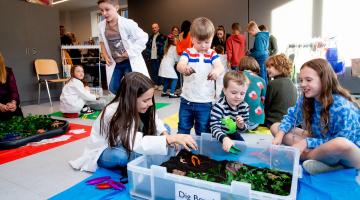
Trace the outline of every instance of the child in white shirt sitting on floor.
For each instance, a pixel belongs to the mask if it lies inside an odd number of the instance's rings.
[[[77,118],[80,111],[87,112],[91,112],[90,107],[84,107],[87,101],[95,101],[97,98],[97,96],[90,93],[90,88],[85,85],[84,78],[84,71],[82,66],[76,65],[71,68],[71,78],[62,90],[62,93],[60,97],[60,110],[63,114],[64,117],[71,118]],[[87,110],[83,110],[83,108],[86,109]]]

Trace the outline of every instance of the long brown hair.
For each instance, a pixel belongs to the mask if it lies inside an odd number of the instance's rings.
[[[136,72],[130,72],[121,81],[120,87],[115,97],[105,108],[101,116],[100,123],[100,134],[105,134],[110,147],[114,147],[120,144],[130,153],[134,144],[136,133],[137,132],[141,122],[144,124],[143,135],[156,135],[155,114],[155,106],[154,97],[152,98],[153,106],[149,107],[146,113],[139,113],[137,109],[137,98],[142,95],[150,89],[154,87],[154,84],[151,79],[140,73]],[[118,106],[108,125],[104,123],[104,116],[107,108],[110,104],[118,102]]]
[[[321,83],[321,91],[319,99],[322,106],[320,113],[320,117],[321,127],[323,128],[322,133],[324,134],[328,131],[329,127],[329,113],[330,107],[334,101],[333,94],[337,94],[342,96],[352,102],[356,107],[360,107],[358,102],[350,95],[349,91],[343,88],[340,84],[335,73],[329,63],[324,59],[318,58],[309,61],[303,64],[301,68],[308,67],[316,71],[320,79]],[[302,106],[303,112],[303,116],[305,124],[306,130],[311,133],[311,118],[313,114],[314,110],[314,98],[308,98],[304,97],[304,101]]]
[[[1,53],[0,54],[0,82],[1,84],[5,84],[7,79],[7,73],[5,65],[5,62],[3,57]]]
[[[71,79],[74,78],[76,78],[74,74],[75,73],[75,69],[78,67],[84,68],[80,65],[75,65],[71,67],[70,71]],[[83,86],[88,86],[88,84],[85,79],[85,76],[84,78],[80,80],[79,78],[79,80],[85,85]]]

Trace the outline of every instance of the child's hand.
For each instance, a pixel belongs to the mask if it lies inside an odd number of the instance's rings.
[[[191,74],[195,73],[195,71],[192,67],[186,66],[184,69],[183,74],[187,76],[191,75]]]
[[[237,116],[236,119],[236,123],[238,127],[242,129],[243,127],[244,129],[245,124],[244,120],[241,116]]]
[[[207,79],[208,80],[216,80],[219,76],[219,72],[216,72],[218,71],[214,69],[208,74]]]
[[[192,136],[188,134],[176,134],[174,135],[164,135],[166,136],[166,140],[169,145],[178,144],[183,146],[186,150],[190,151],[191,149],[195,150],[199,149],[198,148],[196,141],[192,138]]]
[[[105,57],[106,65],[110,66],[112,63],[111,59],[109,57]]]
[[[229,152],[231,147],[235,144],[234,143],[229,137],[225,137],[223,140],[222,147],[224,151]]]
[[[0,102],[0,112],[7,112],[8,110],[7,105],[1,104]]]
[[[276,134],[273,140],[272,139],[272,144],[276,145],[280,145],[282,142],[282,141],[284,134],[282,131],[280,131],[277,133]]]
[[[15,111],[17,106],[16,105],[16,101],[14,100],[6,104],[6,106],[8,111],[13,112]]]
[[[125,51],[122,55],[121,53],[121,57],[129,58],[127,57],[129,57],[127,51]]]

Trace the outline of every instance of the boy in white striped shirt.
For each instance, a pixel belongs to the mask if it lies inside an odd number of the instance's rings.
[[[248,104],[244,101],[245,95],[248,88],[249,82],[248,78],[241,72],[230,71],[226,73],[224,77],[224,86],[223,90],[225,96],[218,100],[218,101],[212,108],[210,122],[210,129],[213,136],[222,143],[223,151],[229,152],[230,149],[234,144],[233,140],[238,140],[243,141],[241,133],[246,131],[248,129],[249,113],[249,108]]]

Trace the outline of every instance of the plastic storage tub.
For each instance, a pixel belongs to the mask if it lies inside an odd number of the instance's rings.
[[[167,160],[176,153],[173,149],[169,149],[168,155],[164,156],[156,155],[147,155],[141,156],[128,163],[128,172],[131,197],[137,199],[185,199],[199,200],[212,199],[296,199],[298,179],[302,169],[299,165],[299,151],[294,148],[285,146],[249,144],[238,141],[234,143],[243,151],[238,155],[229,154],[223,151],[220,143],[209,134],[203,134],[200,136],[194,136],[199,146],[199,150],[194,152],[206,155],[215,160],[226,160],[239,161],[251,165],[259,167],[265,167],[291,173],[292,178],[291,190],[289,196],[283,196],[267,193],[251,190],[251,184],[235,181],[228,185],[205,181],[173,174],[167,173],[166,168],[159,165]]]

